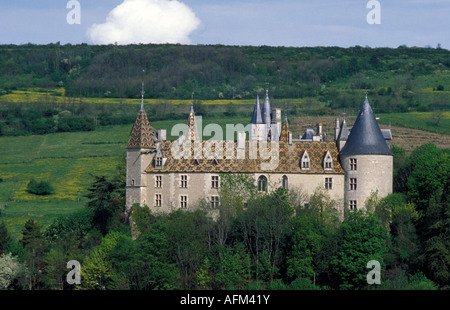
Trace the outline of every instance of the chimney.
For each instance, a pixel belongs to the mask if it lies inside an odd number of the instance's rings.
[[[291,145],[292,145],[292,133],[290,132],[288,132],[288,144]]]
[[[158,132],[158,140],[161,141],[165,141],[166,139],[166,129],[159,129]]]
[[[246,132],[244,131],[239,131],[238,133],[237,148],[239,149],[243,149],[245,148],[245,144]]]

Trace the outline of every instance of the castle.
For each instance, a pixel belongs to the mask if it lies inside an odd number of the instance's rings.
[[[352,210],[363,208],[371,193],[377,191],[379,197],[384,197],[393,191],[393,155],[390,149],[391,131],[380,129],[369,103],[367,96],[352,128],[346,125],[345,119],[341,122],[337,118],[334,131],[334,141],[328,141],[326,134],[322,132],[322,125],[318,123],[317,130],[307,129],[304,134],[294,138],[290,130],[286,114],[281,122],[281,109],[272,109],[267,90],[262,108],[258,94],[250,123],[245,127],[237,127],[237,138],[203,140],[199,133],[198,120],[191,104],[188,121],[178,140],[166,140],[167,129],[155,130],[149,123],[143,104],[144,93],[139,114],[131,132],[127,148],[126,204],[129,209],[133,204],[149,207],[153,212],[170,212],[178,208],[189,209],[200,199],[206,199],[212,208],[216,208],[220,202],[219,191],[221,174],[247,174],[252,176],[259,191],[269,192],[281,186],[290,190],[300,189],[310,196],[318,187],[326,190],[331,198],[341,202],[342,207]]]

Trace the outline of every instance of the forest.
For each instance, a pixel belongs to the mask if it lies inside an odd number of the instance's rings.
[[[200,103],[205,100],[254,100],[257,93],[268,89],[273,103],[284,109],[282,100],[294,98],[302,103],[288,103],[291,115],[306,112],[329,113],[356,112],[366,91],[370,97],[371,103],[378,113],[422,111],[430,112],[448,110],[450,99],[450,51],[440,48],[424,48],[400,46],[396,48],[374,48],[357,46],[348,48],[330,47],[293,47],[194,45],[148,44],[118,46],[114,45],[94,46],[85,44],[77,45],[53,43],[46,45],[0,45],[0,135],[22,135],[95,130],[98,126],[117,124],[130,124],[134,121],[135,113],[127,99],[141,99],[141,82],[145,84],[145,98],[159,100],[148,108],[151,120],[184,119],[187,111],[181,111],[167,100],[189,100],[193,98]],[[17,102],[11,102],[8,96],[19,92],[24,93]],[[229,108],[234,112],[236,108],[226,104],[221,107],[222,114]],[[38,89],[43,96],[33,99],[29,98]],[[120,103],[107,103],[115,98]]]
[[[248,175],[222,175],[220,187],[220,205],[214,210],[201,200],[189,211],[178,210],[169,214],[153,214],[146,208],[134,206],[131,211],[124,208],[125,166],[123,161],[114,177],[96,176],[90,187],[86,207],[73,214],[59,217],[45,229],[34,219],[26,221],[20,240],[13,239],[6,226],[0,220],[0,289],[31,290],[225,290],[432,290],[449,289],[450,278],[449,245],[450,211],[449,203],[450,170],[449,151],[430,144],[424,144],[408,155],[400,147],[394,147],[394,192],[383,199],[373,193],[364,210],[346,211],[342,219],[336,210],[341,202],[332,200],[325,191],[318,189],[309,198],[299,190],[287,190],[280,188],[268,194],[259,194]],[[66,279],[68,271],[66,264],[72,260],[80,261],[81,266],[81,284],[69,284]],[[381,266],[381,283],[367,284],[367,262],[377,260]]]
[[[348,87],[355,89],[375,89],[382,95],[388,95],[399,90],[397,85],[391,85],[390,91],[383,81],[367,80],[368,74],[374,75],[387,72],[399,76],[406,87],[400,90],[406,96],[408,90],[413,90],[418,86],[415,78],[450,68],[450,51],[439,48],[422,48],[401,46],[397,48],[374,48],[357,46],[348,48],[330,47],[293,47],[198,45],[159,45],[93,46],[85,44],[77,45],[53,43],[46,45],[0,45],[0,89],[6,92],[16,89],[38,87],[48,89],[64,87],[67,97],[96,97],[139,98],[141,81],[149,86],[146,92],[147,98],[190,99],[193,91],[197,99],[218,99],[255,98],[255,89],[268,87],[275,97],[294,98],[311,97],[319,95],[332,99],[335,89],[329,89],[330,93],[323,92],[323,86],[344,79],[351,79]],[[437,84],[432,87],[439,91],[445,84]]]

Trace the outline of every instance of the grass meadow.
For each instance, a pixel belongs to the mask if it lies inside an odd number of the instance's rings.
[[[450,111],[440,111],[436,112],[420,112],[398,113],[393,113],[379,114],[379,123],[386,125],[391,125],[423,130],[443,134],[450,134]]]

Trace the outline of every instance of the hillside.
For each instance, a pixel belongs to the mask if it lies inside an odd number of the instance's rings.
[[[449,109],[450,80],[450,51],[443,49],[421,48],[401,46],[397,48],[374,48],[357,46],[350,48],[328,47],[278,47],[175,45],[133,45],[121,46],[61,45],[57,43],[46,45],[0,45],[0,91],[4,95],[36,88],[44,89],[49,97],[121,99],[139,99],[141,80],[146,84],[146,99],[191,99],[193,92],[196,99],[211,100],[253,99],[257,91],[268,88],[273,98],[314,98],[325,106],[336,109],[354,109],[359,107],[361,97],[367,91],[380,112],[401,112],[413,110]]]

